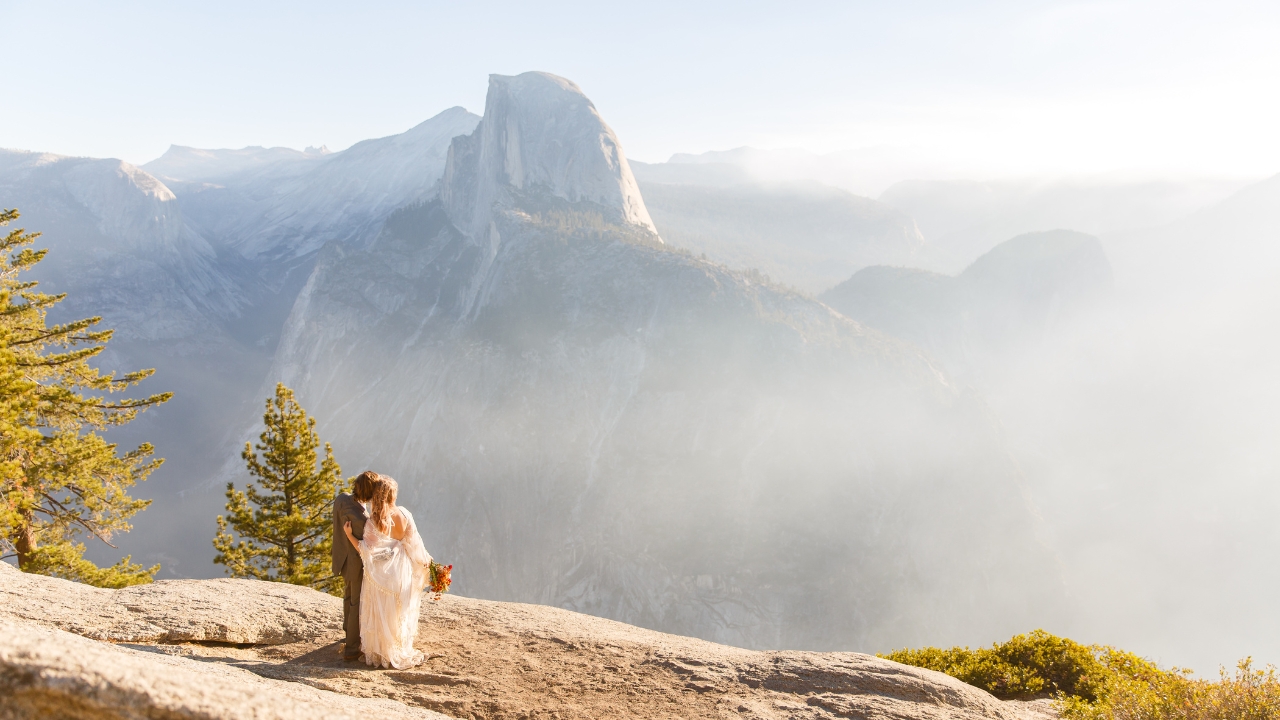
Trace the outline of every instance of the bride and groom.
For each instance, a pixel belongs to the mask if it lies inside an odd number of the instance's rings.
[[[410,668],[423,662],[424,654],[412,646],[417,630],[422,591],[429,581],[431,557],[426,551],[411,514],[404,508],[396,505],[397,483],[389,477],[368,470],[356,478],[351,494],[341,493],[334,500],[332,557],[334,574],[344,578],[344,629],[346,633],[343,661],[357,661],[362,653],[367,664],[377,667]]]

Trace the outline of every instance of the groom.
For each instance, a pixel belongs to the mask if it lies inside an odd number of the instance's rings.
[[[361,505],[371,500],[378,475],[371,471],[365,471],[355,478],[352,494],[339,493],[334,500],[333,509],[332,571],[336,575],[341,574],[344,580],[344,615],[345,645],[343,649],[343,661],[357,661],[360,656],[360,599],[363,565],[358,552],[346,538],[343,528],[346,522],[351,522],[353,535],[362,538],[367,510]]]

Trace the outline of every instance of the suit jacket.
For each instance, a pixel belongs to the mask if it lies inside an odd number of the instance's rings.
[[[367,518],[365,508],[349,493],[339,493],[334,500],[333,509],[332,572],[336,575],[341,575],[347,563],[352,562],[362,569],[362,562],[358,552],[347,539],[344,530],[344,524],[349,520],[352,525],[352,533],[358,538],[363,537],[364,526]]]

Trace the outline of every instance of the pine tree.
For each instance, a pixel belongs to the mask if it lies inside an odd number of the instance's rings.
[[[331,532],[331,503],[342,487],[341,471],[327,442],[324,446],[325,455],[317,470],[317,449],[320,445],[314,421],[296,401],[292,390],[278,383],[274,399],[266,400],[265,429],[256,448],[247,442],[242,455],[250,474],[256,478],[261,490],[251,482],[243,493],[230,482],[226,490],[228,516],[217,516],[218,530],[213,543],[218,553],[213,561],[225,565],[230,576],[277,581],[314,587],[340,595],[342,582],[330,574]],[[227,530],[229,525],[241,539],[237,542]]]
[[[139,411],[170,399],[170,393],[112,402],[102,395],[125,391],[153,374],[153,369],[119,375],[102,373],[89,364],[111,338],[111,330],[94,330],[102,318],[95,317],[49,327],[46,314],[66,295],[49,295],[36,291],[37,283],[19,277],[46,256],[46,251],[28,248],[39,235],[16,228],[0,239],[0,536],[5,557],[16,556],[20,569],[109,588],[149,582],[160,567],[142,568],[127,557],[104,569],[83,557],[86,547],[79,539],[86,533],[111,546],[112,535],[130,530],[129,519],[151,502],[132,498],[128,491],[161,464],[149,443],[122,455],[98,433],[131,421]],[[17,210],[0,210],[0,227],[19,218]]]

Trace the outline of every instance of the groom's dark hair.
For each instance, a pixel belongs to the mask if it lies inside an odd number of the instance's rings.
[[[363,502],[369,501],[372,497],[374,490],[374,486],[378,479],[378,474],[372,471],[364,471],[354,480],[353,487],[353,494],[356,500]]]

